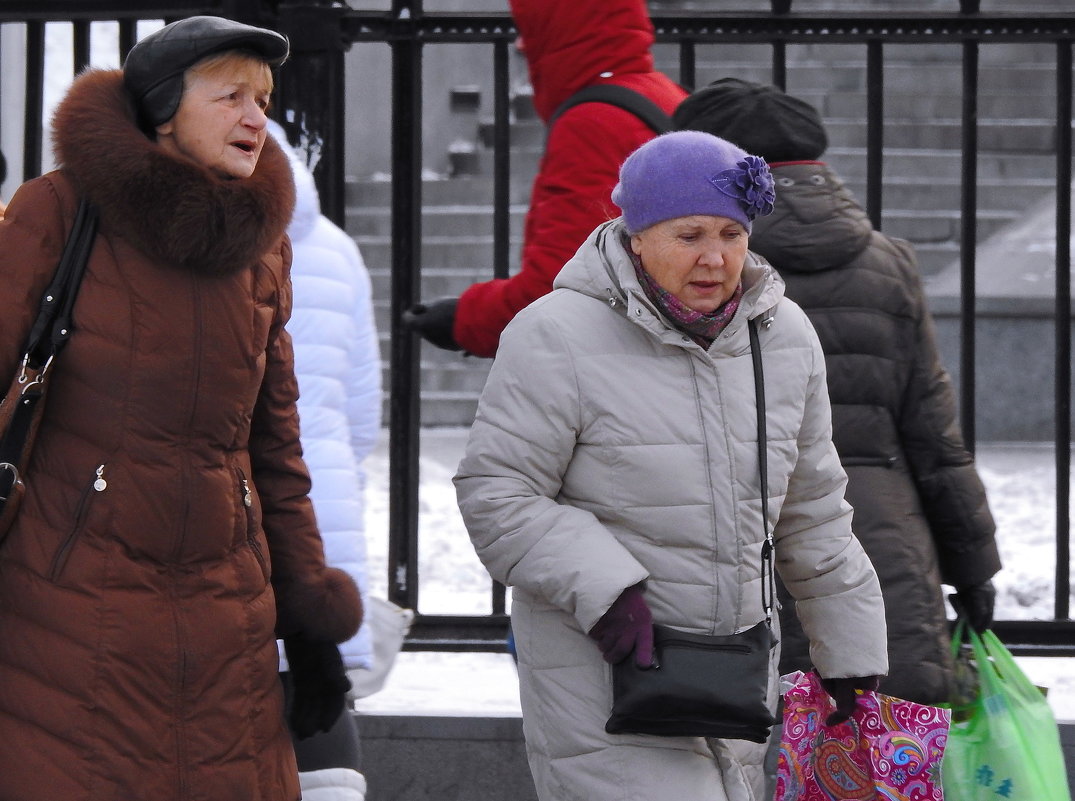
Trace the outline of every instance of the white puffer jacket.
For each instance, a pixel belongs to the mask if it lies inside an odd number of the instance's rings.
[[[514,588],[512,618],[519,658],[524,729],[540,799],[752,799],[734,744],[699,739],[606,735],[603,728],[611,706],[610,671],[587,633],[625,588],[643,580],[655,621],[694,632],[724,634],[748,628],[763,618],[759,555],[763,538],[757,453],[755,397],[747,318],[772,319],[759,327],[765,374],[769,502],[780,575],[795,597],[817,668],[827,677],[885,674],[887,667],[884,610],[874,570],[851,531],[851,509],[843,499],[846,478],[833,448],[823,355],[813,330],[800,308],[783,297],[783,283],[761,258],[750,258],[743,274],[744,294],[738,312],[708,351],[669,325],[643,293],[621,240],[621,220],[600,226],[559,274],[554,292],[530,305],[508,325],[486,385],[456,481],[460,507],[476,550],[493,577]],[[776,699],[775,661],[770,675],[771,701]]]
[[[318,193],[311,173],[288,146],[278,126],[273,131],[291,159],[296,185],[296,208],[288,230],[293,246],[292,282],[294,291],[294,311],[287,326],[294,343],[295,367],[300,393],[298,404],[304,458],[311,474],[312,488],[310,493],[329,564],[350,572],[359,587],[368,616],[369,610],[364,521],[365,470],[362,464],[376,444],[381,425],[381,370],[378,340],[374,325],[369,274],[354,240],[321,214]],[[370,624],[365,621],[356,636],[339,647],[347,669],[372,667]]]

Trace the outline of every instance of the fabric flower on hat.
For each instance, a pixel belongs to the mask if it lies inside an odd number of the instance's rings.
[[[773,210],[775,202],[775,185],[769,168],[765,161],[757,156],[748,155],[733,168],[726,169],[712,178],[711,182],[723,193],[737,200],[743,205],[745,213],[751,220],[770,214]]]

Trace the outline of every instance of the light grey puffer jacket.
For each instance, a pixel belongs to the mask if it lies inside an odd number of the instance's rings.
[[[885,674],[887,668],[884,610],[874,570],[851,531],[852,510],[844,500],[845,476],[833,447],[822,350],[805,314],[783,295],[783,284],[766,262],[752,255],[743,274],[744,294],[737,314],[708,350],[671,326],[644,295],[623,244],[621,219],[598,227],[559,274],[554,292],[532,304],[508,325],[486,385],[456,481],[460,508],[477,552],[493,577],[513,587],[513,627],[519,652],[523,714],[531,765],[541,799],[674,798],[680,801],[751,798],[726,744],[690,738],[608,735],[602,730],[611,705],[609,669],[587,633],[625,588],[643,580],[654,621],[693,632],[723,634],[748,628],[763,619],[760,552],[763,539],[754,386],[747,318],[772,321],[759,326],[766,381],[769,507],[775,535],[778,572],[796,599],[816,667],[827,677]],[[775,661],[770,679],[775,702]]]

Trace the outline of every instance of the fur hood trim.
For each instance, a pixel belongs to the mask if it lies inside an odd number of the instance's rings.
[[[225,274],[251,266],[278,243],[285,231],[294,207],[294,186],[287,158],[271,136],[267,136],[257,167],[250,178],[227,180],[193,162],[171,156],[138,128],[132,103],[123,85],[122,71],[91,69],[78,76],[53,116],[53,142],[59,165],[100,210],[103,230],[128,238],[137,249],[161,263],[206,274]]]

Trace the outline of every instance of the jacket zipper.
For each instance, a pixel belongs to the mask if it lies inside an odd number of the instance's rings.
[[[268,563],[257,539],[253,508],[253,494],[244,472],[238,469],[241,498],[245,511],[247,524],[246,537],[247,542],[253,551],[267,582],[269,579],[269,570]]]
[[[173,565],[169,566],[170,573],[172,614],[175,622],[176,664],[176,703],[175,712],[176,781],[179,798],[188,798],[189,788],[188,739],[183,715],[186,701],[189,641],[180,613],[180,602],[175,592],[179,573],[177,566],[183,553],[192,502],[192,467],[189,447],[182,447],[179,467],[182,507],[173,550]],[[200,390],[204,341],[202,304],[200,298],[200,284],[197,276],[191,274],[190,278],[193,324],[192,329],[193,377],[189,400],[189,414],[181,445],[189,445],[194,424]]]
[[[68,560],[71,551],[82,531],[93,497],[97,494],[102,493],[108,488],[108,483],[104,476],[105,464],[99,464],[95,470],[95,477],[91,484],[85,487],[80,496],[76,511],[73,525],[54,557],[49,574],[50,581],[55,581],[59,578]]]
[[[677,639],[666,639],[657,643],[658,647],[664,648],[672,646],[697,650],[717,650],[744,653],[750,653],[751,649],[748,645],[733,643],[722,644],[718,643],[706,644],[698,643],[693,641]]]
[[[200,390],[203,352],[203,316],[201,312],[200,287],[197,277],[191,275],[191,290],[193,325],[193,335],[192,352],[194,356],[193,365],[193,380],[189,398],[190,406],[189,415],[184,435],[185,442],[190,443]],[[173,552],[173,560],[178,562],[183,550],[190,513],[191,499],[191,471],[189,451],[181,457],[180,470],[180,487],[183,506]]]

